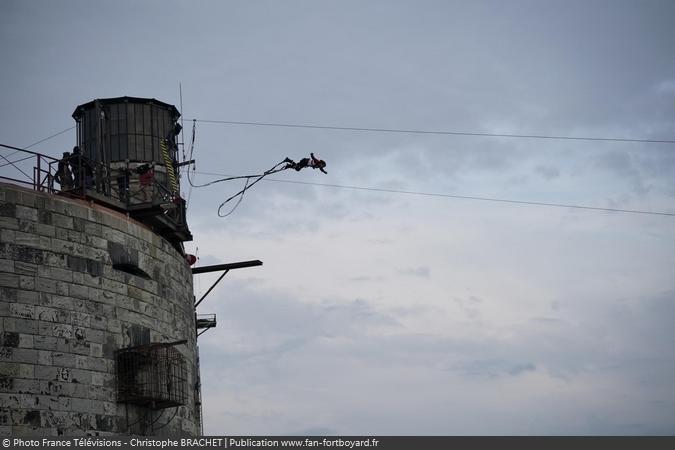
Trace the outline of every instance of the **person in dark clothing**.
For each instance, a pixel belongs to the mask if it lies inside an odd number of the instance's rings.
[[[148,193],[151,201],[154,194],[153,187],[155,178],[155,174],[154,167],[147,163],[137,167],[136,172],[138,176],[140,187],[140,191],[143,195],[143,201],[146,202],[148,201]]]
[[[69,164],[72,170],[72,173],[74,177],[74,185],[75,189],[79,189],[81,187],[82,179],[81,167],[82,165],[80,149],[78,146],[75,146],[69,160]]]
[[[76,189],[80,188],[83,181],[86,188],[92,187],[93,179],[93,172],[90,164],[86,157],[82,155],[79,146],[74,146],[72,154],[70,158],[70,165],[74,178],[74,184]]]
[[[295,162],[289,158],[287,158],[283,161],[287,163],[286,168],[290,168],[299,171],[304,168],[309,167],[314,169],[318,169],[325,174],[328,174],[324,169],[326,166],[326,161],[322,160],[316,158],[313,153],[310,153],[310,158],[303,158],[297,162]]]
[[[54,178],[60,185],[62,191],[70,191],[73,187],[73,175],[71,170],[69,166],[69,162],[72,155],[68,152],[64,152],[61,160],[59,160],[56,173]]]
[[[146,163],[137,167],[136,171],[139,175],[139,181],[142,186],[147,186],[152,184],[154,179],[154,167]]]
[[[129,196],[129,191],[130,179],[131,171],[126,168],[119,169],[119,173],[116,179],[118,187],[118,196],[120,201],[126,202]]]

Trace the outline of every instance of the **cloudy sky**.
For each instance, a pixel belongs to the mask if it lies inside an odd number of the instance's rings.
[[[266,170],[288,155],[296,160],[313,152],[327,161],[328,176],[317,171],[283,172],[251,189],[236,212],[223,220],[216,215],[217,205],[242,187],[235,183],[190,190],[185,176],[181,179],[194,239],[186,248],[199,256],[202,265],[261,258],[263,267],[231,272],[199,308],[200,313],[218,313],[218,327],[200,337],[206,434],[382,434],[427,435],[674,434],[675,422],[675,217],[528,205],[328,187],[300,182],[646,211],[675,213],[675,144],[483,137],[250,126],[197,122],[195,148],[196,182]],[[2,56],[0,142],[23,147],[74,125],[71,115],[76,105],[98,98],[124,96],[153,97],[178,106],[181,82],[187,142],[192,119],[418,130],[675,140],[675,4],[671,1],[141,1],[1,1],[0,6],[0,49]],[[75,145],[74,129],[31,148],[56,156]],[[203,274],[194,285],[199,296],[214,278]]]

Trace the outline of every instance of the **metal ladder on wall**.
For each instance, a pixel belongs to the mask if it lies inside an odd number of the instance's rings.
[[[174,170],[173,161],[169,154],[168,144],[166,139],[162,139],[160,145],[161,150],[169,181],[171,188],[172,193],[177,193],[178,189],[176,175]]]

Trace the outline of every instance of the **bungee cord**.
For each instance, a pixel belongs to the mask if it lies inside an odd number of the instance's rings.
[[[324,169],[326,165],[325,161],[318,159],[311,153],[311,158],[304,158],[297,162],[290,159],[288,157],[276,164],[271,168],[260,174],[233,176],[226,177],[201,184],[195,184],[191,177],[191,171],[189,165],[187,175],[188,181],[191,187],[188,202],[192,188],[202,188],[224,182],[238,180],[245,180],[244,188],[239,191],[222,202],[219,206],[217,212],[218,216],[222,218],[226,217],[233,213],[241,203],[247,190],[266,177],[288,169],[293,169],[297,171],[309,167],[320,170],[324,173],[327,173]],[[192,133],[190,147],[190,155],[188,161],[193,160],[196,131],[196,120],[193,119]],[[237,198],[235,205],[226,213],[221,213],[226,204]],[[192,172],[197,171],[192,163]]]
[[[228,216],[235,211],[242,201],[247,190],[267,176],[276,173],[280,172],[289,168],[288,166],[280,167],[279,166],[286,163],[286,161],[282,161],[271,168],[262,174],[256,175],[241,176],[235,177],[230,177],[219,180],[215,180],[214,182],[219,182],[228,181],[236,179],[246,179],[244,188],[221,203],[218,208],[218,216],[223,218]],[[222,208],[229,202],[238,197],[238,200],[231,210],[225,214],[221,214]],[[252,178],[256,178],[254,182],[250,182]]]

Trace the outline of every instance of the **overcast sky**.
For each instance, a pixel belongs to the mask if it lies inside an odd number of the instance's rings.
[[[478,435],[623,434],[675,434],[675,217],[525,205],[367,191],[273,181],[257,183],[234,214],[222,220],[215,212],[219,204],[242,187],[236,183],[191,190],[183,175],[183,194],[190,198],[188,219],[195,239],[186,246],[204,265],[261,258],[265,266],[231,272],[199,308],[199,313],[218,313],[218,327],[200,337],[206,434]],[[77,105],[98,98],[125,96],[152,97],[179,106],[179,86],[182,82],[186,140],[190,137],[191,119],[287,123],[355,127],[675,140],[675,4],[671,1],[142,1],[1,1],[0,8],[1,89],[0,142],[22,147],[74,125],[71,115]],[[196,182],[213,180],[207,173],[238,175],[266,170],[287,156],[298,159],[313,152],[327,161],[328,176],[312,170],[278,173],[273,179],[538,202],[675,213],[675,144],[531,139],[363,132],[200,123],[196,125]],[[31,148],[56,156],[76,144],[73,130]],[[197,296],[208,289],[214,277],[202,275],[194,282]]]

